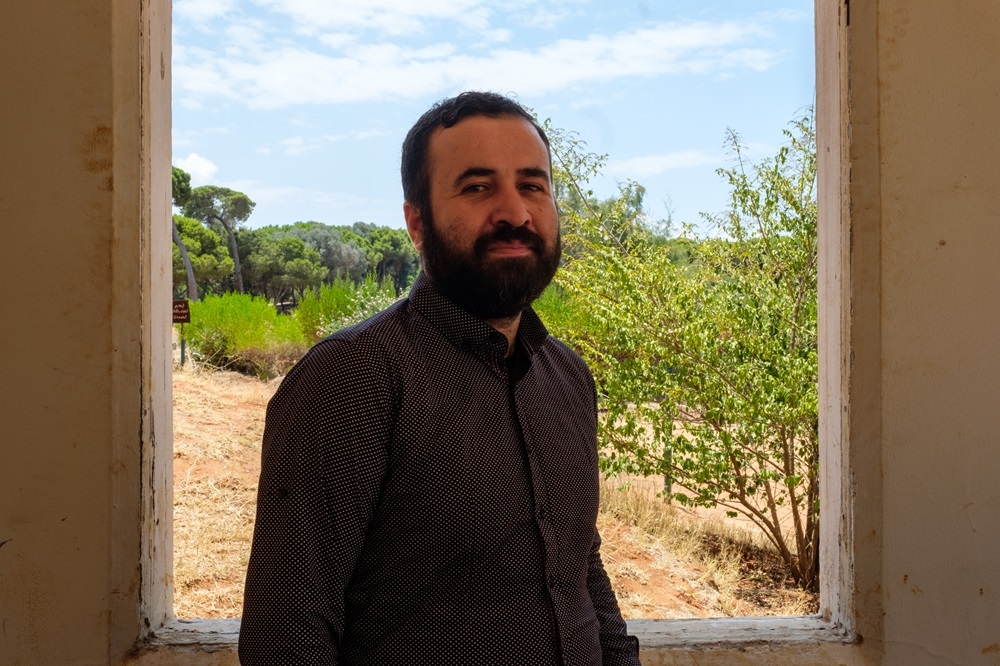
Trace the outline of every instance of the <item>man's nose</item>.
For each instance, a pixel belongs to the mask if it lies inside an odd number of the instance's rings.
[[[522,227],[530,222],[531,216],[518,189],[512,186],[498,189],[492,213],[492,224],[503,224],[515,227]]]

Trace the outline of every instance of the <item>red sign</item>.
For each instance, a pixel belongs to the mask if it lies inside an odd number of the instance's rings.
[[[191,320],[190,315],[189,302],[186,300],[173,300],[173,323],[190,323]]]

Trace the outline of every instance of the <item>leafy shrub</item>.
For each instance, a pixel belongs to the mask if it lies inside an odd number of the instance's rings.
[[[562,219],[567,258],[558,283],[587,310],[586,326],[567,330],[565,337],[591,365],[600,395],[599,445],[601,466],[606,472],[668,477],[671,498],[687,506],[722,507],[731,515],[742,514],[760,528],[781,555],[793,579],[805,589],[817,589],[819,546],[816,179],[816,146],[811,116],[794,121],[786,134],[788,141],[771,159],[749,162],[734,132],[728,138],[735,166],[719,170],[730,186],[730,209],[710,219],[720,236],[691,238],[686,242],[662,243],[651,237],[635,207],[637,185],[626,183],[616,201],[589,203],[583,190],[587,177],[598,170],[603,158],[583,153],[578,142],[550,132],[557,180],[584,205],[570,206]]]
[[[191,321],[185,332],[194,358],[206,364],[268,379],[286,372],[307,350],[308,343],[298,323],[291,317],[280,315],[267,300],[245,294],[230,293],[211,297],[191,303]]]
[[[556,282],[549,285],[540,297],[533,302],[532,306],[550,332],[557,337],[565,341],[570,337],[574,338],[578,337],[575,333],[585,331],[587,327],[587,315],[586,304],[576,299],[560,285]]]
[[[339,278],[332,283],[321,287],[318,292],[308,290],[296,308],[294,315],[306,339],[313,343],[317,342],[327,334],[325,321],[348,316],[355,310],[356,292],[358,288],[353,281],[346,278]]]
[[[364,283],[360,284],[353,293],[349,310],[332,310],[322,314],[318,335],[322,338],[340,329],[360,322],[374,315],[388,307],[397,300],[395,287],[391,280],[383,280],[380,285],[373,274],[369,274]]]

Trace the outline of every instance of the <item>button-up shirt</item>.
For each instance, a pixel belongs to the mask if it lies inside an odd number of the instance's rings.
[[[596,393],[590,372],[573,350],[551,337],[530,308],[523,313],[518,333],[523,362],[518,372],[508,371],[506,337],[446,299],[421,274],[407,298],[362,324],[337,332],[314,347],[287,376],[267,408],[255,529],[247,578],[239,650],[242,664],[321,664],[547,665],[638,664],[638,640],[628,636],[599,554],[600,539],[595,526],[599,495],[596,441]]]

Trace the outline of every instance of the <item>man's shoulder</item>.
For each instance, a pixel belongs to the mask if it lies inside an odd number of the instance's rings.
[[[388,308],[357,324],[338,330],[315,344],[287,375],[286,382],[294,381],[301,376],[313,375],[342,377],[346,375],[355,380],[390,372],[398,359],[403,358],[410,343],[410,337],[408,321],[409,316],[406,299],[401,299]]]
[[[360,322],[334,332],[316,344],[313,349],[318,353],[328,353],[331,349],[340,353],[351,350],[362,352],[369,347],[389,348],[406,344],[409,336],[408,325],[410,315],[407,298],[402,298],[387,308]]]

